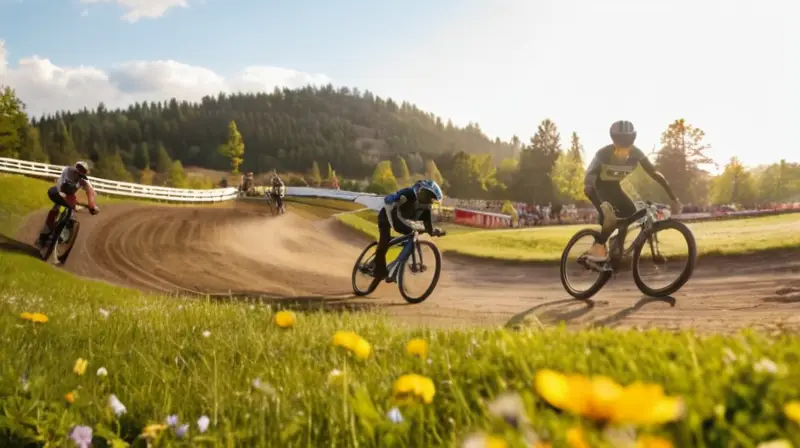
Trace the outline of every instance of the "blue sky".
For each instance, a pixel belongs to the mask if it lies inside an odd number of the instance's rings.
[[[712,156],[722,163],[735,154],[750,166],[783,158],[800,161],[793,130],[800,116],[800,33],[800,5],[782,0],[676,0],[668,2],[624,0],[506,0],[368,1],[168,0],[0,0],[0,40],[5,40],[4,55],[0,51],[0,82],[14,86],[32,113],[96,105],[99,100],[116,107],[141,99],[162,99],[172,95],[191,100],[222,90],[271,90],[276,85],[298,86],[311,81],[353,86],[410,102],[462,125],[473,119],[491,136],[530,138],[540,120],[550,117],[559,125],[565,145],[570,131],[578,131],[589,153],[606,143],[609,123],[624,117],[640,127],[639,146],[649,150],[657,143],[661,132],[672,120],[682,117],[705,130]]]

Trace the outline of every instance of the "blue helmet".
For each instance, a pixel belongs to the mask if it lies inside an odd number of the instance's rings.
[[[419,201],[423,203],[430,203],[434,201],[441,201],[443,198],[443,194],[439,185],[434,180],[421,180],[416,182],[412,188]]]

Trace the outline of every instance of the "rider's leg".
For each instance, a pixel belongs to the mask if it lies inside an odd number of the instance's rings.
[[[596,181],[595,186],[586,192],[587,196],[598,212],[599,223],[601,226],[601,233],[592,246],[584,255],[590,260],[598,262],[604,261],[608,259],[608,252],[606,244],[608,238],[613,231],[616,223],[616,213],[611,203],[605,201],[607,191],[609,190],[611,182]]]
[[[61,196],[55,186],[52,186],[48,191],[48,197],[54,204],[50,211],[48,212],[45,223],[41,230],[38,242],[44,241],[44,239],[52,233],[60,208],[74,206],[70,204],[69,200]],[[74,195],[68,195],[72,197],[72,204],[76,200]]]
[[[374,274],[375,278],[379,280],[385,278],[388,274],[386,259],[386,255],[391,237],[391,226],[385,209],[381,209],[378,216],[379,239],[375,254],[375,269]]]
[[[637,209],[633,201],[624,191],[619,183],[615,185],[611,185],[603,192],[605,197],[613,206],[617,210],[619,215],[626,218],[631,216],[636,213]],[[624,244],[627,234],[627,226],[619,229],[617,240],[621,243],[618,247],[619,251],[619,256],[624,248]]]

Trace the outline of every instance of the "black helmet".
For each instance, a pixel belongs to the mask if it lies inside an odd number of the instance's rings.
[[[621,120],[612,124],[610,128],[610,134],[612,141],[617,148],[629,148],[634,144],[637,134],[635,127],[631,122],[625,120]]]

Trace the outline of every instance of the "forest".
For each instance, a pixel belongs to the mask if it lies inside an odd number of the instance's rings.
[[[565,140],[554,121],[544,118],[528,143],[513,135],[508,141],[489,138],[476,122],[460,127],[405,101],[399,102],[354,88],[328,86],[209,96],[196,103],[170,99],[159,102],[135,103],[124,109],[109,110],[103,104],[77,111],[61,111],[39,117],[28,117],[24,102],[10,86],[0,86],[0,156],[65,165],[80,159],[91,159],[94,176],[118,180],[179,187],[208,188],[215,186],[208,178],[187,176],[184,166],[233,172],[285,172],[290,185],[330,186],[334,177],[342,189],[386,193],[423,177],[439,180],[447,196],[465,199],[505,199],[536,203],[586,203],[583,191],[584,168],[592,154],[586,154],[577,131],[570,132]],[[713,177],[709,172],[717,164],[706,155],[705,132],[680,118],[666,125],[659,146],[650,156],[685,205],[737,204],[748,207],[800,199],[800,165],[782,160],[770,165],[746,169],[736,157],[726,162],[723,172]],[[638,168],[623,184],[632,197],[667,202],[666,194]]]

